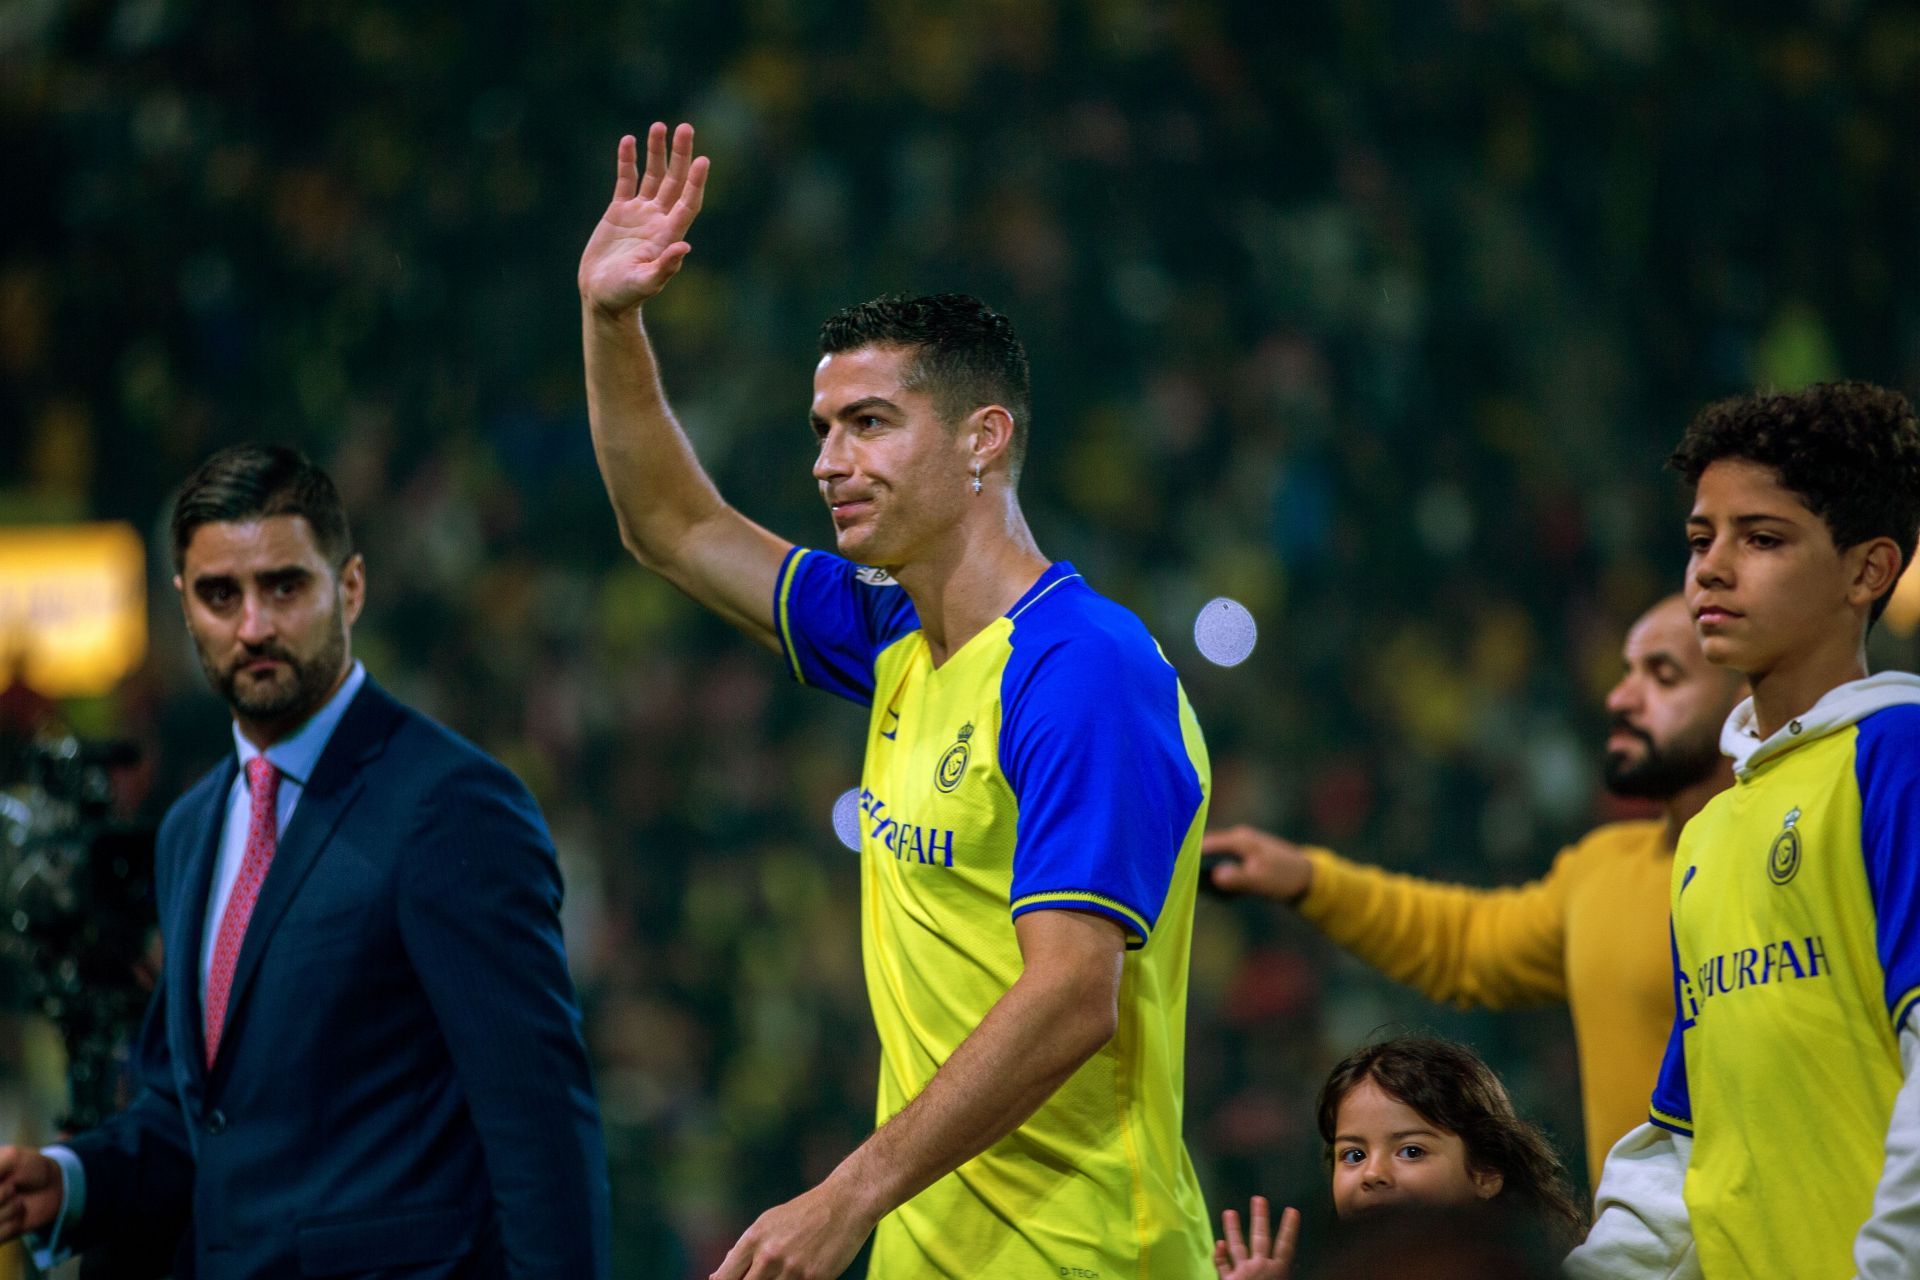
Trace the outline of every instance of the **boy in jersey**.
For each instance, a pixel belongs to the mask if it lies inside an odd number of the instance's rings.
[[[1671,462],[1694,487],[1686,593],[1707,658],[1748,676],[1754,694],[1729,717],[1721,744],[1735,762],[1736,782],[1686,826],[1674,861],[1672,903],[1677,1019],[1646,1124],[1620,1141],[1605,1165],[1595,1229],[1567,1266],[1576,1277],[1909,1277],[1920,1273],[1920,1037],[1914,1013],[1920,982],[1920,679],[1904,674],[1867,675],[1864,639],[1913,552],[1920,523],[1920,428],[1901,394],[1846,382],[1710,405],[1689,427]]]
[[[723,503],[667,406],[640,311],[680,267],[708,167],[692,155],[692,128],[652,126],[643,174],[632,137],[619,144],[615,196],[584,252],[579,272],[591,430],[625,544],[639,561],[782,656],[793,678],[871,706],[861,805],[863,956],[882,1053],[876,1132],[817,1187],[759,1217],[714,1273],[723,1280],[838,1276],[872,1232],[876,1280],[922,1276],[1195,1280],[1211,1275],[1211,1225],[1181,1134],[1185,999],[1198,854],[1211,779],[1204,744],[1176,675],[1139,621],[1036,548],[1014,491],[1029,426],[1027,357],[1007,322],[975,300],[954,295],[864,303],[825,323],[810,418],[819,451],[812,470],[843,555],[798,550]]]

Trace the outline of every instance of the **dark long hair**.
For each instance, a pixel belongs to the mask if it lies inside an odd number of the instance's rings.
[[[1490,1204],[1537,1220],[1552,1236],[1564,1237],[1569,1247],[1583,1235],[1587,1220],[1569,1192],[1562,1162],[1539,1129],[1518,1116],[1506,1090],[1492,1069],[1466,1046],[1434,1037],[1400,1036],[1364,1046],[1338,1063],[1320,1093],[1317,1109],[1318,1126],[1331,1163],[1339,1106],[1354,1089],[1368,1080],[1439,1128],[1462,1138],[1470,1170],[1500,1173],[1503,1185]]]

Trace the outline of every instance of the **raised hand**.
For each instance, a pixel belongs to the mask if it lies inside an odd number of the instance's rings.
[[[1250,1203],[1250,1233],[1243,1240],[1238,1212],[1232,1209],[1223,1211],[1224,1240],[1215,1241],[1214,1262],[1220,1280],[1290,1280],[1299,1235],[1301,1216],[1296,1208],[1285,1208],[1276,1232],[1270,1226],[1270,1205],[1266,1197],[1254,1196]]]
[[[667,125],[656,122],[648,130],[645,174],[639,172],[636,138],[623,136],[617,148],[615,185],[612,200],[589,240],[580,262],[578,283],[583,299],[600,311],[611,316],[628,312],[658,293],[679,270],[691,246],[683,239],[701,208],[709,165],[707,157],[693,157],[694,128],[684,122],[674,131],[669,155]]]
[[[1250,827],[1242,825],[1205,833],[1201,847],[1204,855],[1225,855],[1210,869],[1213,887],[1231,894],[1256,894],[1284,902],[1296,901],[1311,887],[1312,863],[1298,845]]]

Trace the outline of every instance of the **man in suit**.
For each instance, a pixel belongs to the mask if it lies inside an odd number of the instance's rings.
[[[124,1113],[47,1151],[0,1147],[0,1240],[30,1232],[43,1261],[98,1245],[198,1280],[308,1275],[429,1278],[592,1277],[608,1273],[609,1205],[601,1133],[558,921],[561,887],[554,851],[534,801],[509,770],[379,688],[350,656],[350,630],[365,600],[365,571],[331,480],[295,451],[244,445],[217,453],[185,485],[172,516],[175,583],[206,676],[233,709],[235,751],[171,808],[159,829],[155,875],[166,966],[137,1047],[140,1092]]]

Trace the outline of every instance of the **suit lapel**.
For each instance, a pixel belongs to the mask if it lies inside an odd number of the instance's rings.
[[[165,905],[172,956],[165,968],[169,1006],[180,1013],[172,1018],[174,1039],[171,1047],[176,1059],[186,1063],[192,1080],[202,1081],[206,1071],[200,979],[206,911],[229,799],[238,765],[231,751],[196,806],[181,825],[187,844],[171,902]]]
[[[399,714],[399,705],[368,679],[342,718],[326,746],[278,844],[248,925],[237,960],[215,1072],[227,1061],[246,1011],[246,997],[273,933],[340,822],[364,787],[366,763],[381,752]]]

